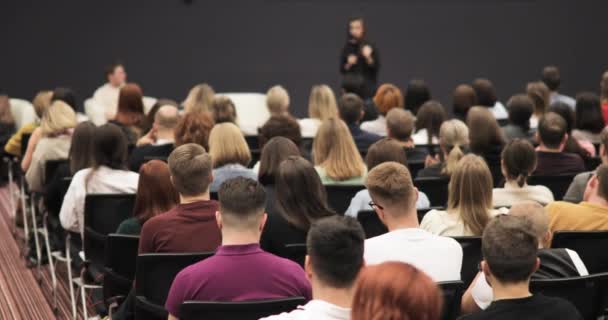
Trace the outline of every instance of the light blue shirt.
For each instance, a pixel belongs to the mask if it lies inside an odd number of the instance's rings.
[[[556,92],[552,92],[550,95],[550,105],[551,105],[556,102],[561,102],[566,104],[572,108],[574,111],[576,104],[576,100],[571,97],[564,95],[562,95]]]
[[[253,180],[257,180],[257,176],[253,170],[245,167],[240,164],[227,164],[213,170],[213,181],[210,187],[210,192],[217,192],[223,182],[236,177],[242,177],[249,178]]]
[[[368,190],[365,189],[358,192],[353,198],[348,208],[344,215],[356,218],[359,211],[369,210],[373,210],[373,208],[369,206],[369,202],[372,201],[371,197]],[[430,202],[428,198],[424,192],[418,192],[419,196],[416,205],[417,209],[422,209],[430,207]]]

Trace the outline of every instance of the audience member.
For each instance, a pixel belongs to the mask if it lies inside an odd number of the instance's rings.
[[[423,104],[418,111],[415,125],[416,129],[416,133],[412,137],[415,145],[433,145],[438,144],[438,140],[441,124],[447,120],[447,114],[442,106],[439,102],[431,100]]]
[[[215,92],[211,86],[205,83],[195,85],[193,88],[191,88],[186,99],[182,103],[183,108],[185,113],[200,112],[211,112],[211,106],[213,103],[215,95]]]
[[[364,102],[364,116],[360,121],[362,122],[374,120],[378,117],[378,111],[376,107],[372,98],[365,91],[365,84],[363,76],[356,74],[352,73],[348,73],[343,75],[341,86],[343,94],[351,93],[355,94],[361,98]]]
[[[236,108],[232,100],[225,96],[215,96],[212,103],[211,107],[214,123],[218,124],[226,122],[236,124],[237,120],[237,113]]]
[[[222,244],[213,256],[190,266],[180,271],[173,281],[165,306],[170,315],[168,319],[178,319],[180,315],[180,305],[187,300],[211,301],[236,301],[274,299],[301,296],[311,300],[311,286],[302,268],[294,262],[273,255],[260,249],[259,240],[267,217],[264,212],[265,194],[263,187],[255,181],[242,177],[236,177],[225,182],[219,191],[220,207],[215,216],[222,235]]]
[[[427,156],[424,169],[418,171],[418,177],[449,177],[454,170],[458,161],[468,152],[469,146],[469,130],[465,123],[459,120],[453,119],[445,122],[440,126],[439,143],[440,151],[439,155],[435,157]]]
[[[345,123],[339,119],[332,118],[323,122],[319,128],[316,136],[313,142],[313,153],[315,168],[324,184],[340,184],[357,185],[362,183],[367,170],[363,161],[355,145],[352,137]]]
[[[10,101],[8,95],[0,91],[0,145],[5,145],[17,130],[15,120],[12,114]]]
[[[431,95],[430,90],[427,84],[422,80],[413,79],[409,82],[406,89],[404,100],[404,106],[406,110],[408,110],[414,114],[418,114],[418,109],[424,104],[431,99]]]
[[[279,85],[275,85],[268,90],[266,94],[266,104],[269,112],[271,116],[280,116],[289,115],[290,98],[288,93],[286,89]]]
[[[162,106],[167,106],[173,107],[179,109],[179,105],[176,101],[169,99],[165,98],[161,98],[156,100],[156,101],[147,112],[145,115],[143,127],[152,129],[154,124],[156,115]],[[179,110],[178,112],[179,115]]]
[[[238,176],[242,176],[252,179],[258,179],[254,171],[246,167],[251,161],[251,154],[248,146],[239,128],[231,122],[215,124],[209,136],[209,153],[213,161],[213,180],[210,186],[211,193],[218,191],[222,183],[227,180]]]
[[[154,118],[154,122],[150,131],[144,136],[137,141],[137,146],[131,153],[129,164],[130,170],[137,172],[141,166],[148,159],[153,158],[166,159],[173,149],[175,141],[175,129],[178,123],[179,119],[178,109],[173,106],[168,105],[160,107]]]
[[[192,113],[187,113],[179,119],[174,131],[174,146],[176,147],[190,143],[198,144],[207,150],[209,147],[209,136],[211,131],[215,124],[210,114],[205,112],[190,112]]]
[[[322,122],[338,116],[338,111],[336,99],[333,91],[328,85],[313,85],[309,98],[308,105],[308,114],[309,118],[300,119],[299,123],[301,130],[302,137],[308,138],[315,137],[318,129]]]
[[[557,102],[549,107],[548,112],[552,112],[557,114],[561,116],[566,122],[568,138],[563,150],[564,152],[575,153],[579,155],[583,159],[596,156],[595,146],[591,142],[584,140],[578,140],[574,138],[572,133],[575,125],[575,118],[576,116],[574,110],[564,103],[560,102]]]
[[[576,106],[575,127],[577,128],[572,131],[572,136],[578,141],[584,140],[596,144],[600,143],[600,134],[606,125],[603,119],[600,98],[595,93],[589,92],[584,92],[577,95]]]
[[[523,201],[534,201],[546,205],[554,201],[553,193],[545,186],[540,185],[536,186],[527,185],[527,178],[535,171],[537,160],[536,152],[530,142],[520,139],[515,139],[508,143],[503,150],[501,163],[502,171],[505,182],[503,188],[495,188],[493,191],[493,207],[509,207]]]
[[[258,131],[258,140],[260,148],[262,149],[268,141],[275,137],[284,137],[290,140],[299,148],[300,152],[305,159],[310,159],[310,153],[304,145],[301,133],[300,125],[296,119],[289,115],[285,115],[281,116],[274,116],[270,118],[266,122]],[[254,165],[253,171],[258,172],[259,168],[259,162]]]
[[[127,79],[127,75],[123,64],[119,62],[116,62],[109,65],[105,68],[105,77],[107,82],[96,90],[93,95],[93,99],[101,106],[104,108],[104,114],[108,120],[114,119],[117,113],[120,89],[126,84]]]
[[[473,87],[467,84],[459,84],[455,89],[452,95],[452,99],[453,113],[455,118],[464,122],[471,107],[478,105],[477,96]]]
[[[22,156],[21,152],[22,144],[22,138],[24,134],[32,134],[36,128],[38,128],[40,121],[38,120],[24,125],[20,128],[15,128],[18,130],[8,141],[4,147],[4,151],[9,154],[17,157]],[[44,111],[50,106],[53,93],[52,91],[48,91],[39,91],[34,98],[32,102],[36,115],[38,119],[42,119]]]
[[[537,129],[539,120],[543,117],[547,110],[550,105],[550,91],[546,85],[540,81],[528,83],[526,87],[526,92],[528,96],[532,101],[534,106],[534,111],[530,119],[530,128]]]
[[[606,124],[608,124],[608,71],[605,71],[602,76],[602,78],[600,84],[600,91],[601,97],[600,95],[602,107],[602,113]]]
[[[472,129],[469,130],[470,148],[471,152],[480,156],[485,160],[492,174],[495,182],[502,178],[500,159],[502,150],[506,142],[502,131],[497,122],[487,108],[479,107],[473,107],[469,112],[467,119],[467,126]]]
[[[270,199],[274,200],[274,185],[276,182],[276,177],[280,164],[285,160],[291,156],[300,156],[299,148],[288,138],[280,136],[276,136],[269,140],[262,149],[258,169],[258,181],[265,187],[267,203],[271,202]],[[269,192],[268,187],[273,186],[273,192]]]
[[[583,159],[578,154],[564,152],[563,150],[568,138],[566,123],[562,117],[555,113],[549,112],[540,120],[537,134],[540,144],[537,150],[537,156],[538,160],[536,169],[534,175],[556,175],[568,173],[579,173],[585,171]]]
[[[376,134],[362,130],[360,127],[359,123],[364,114],[364,109],[363,100],[354,94],[345,94],[339,99],[338,105],[340,117],[348,127],[358,150],[362,150],[364,151],[368,149],[370,145],[381,139],[382,137]]]
[[[509,123],[505,126],[501,128],[507,141],[511,141],[515,139],[526,139],[531,141],[534,136],[534,131],[530,125],[530,119],[534,111],[534,103],[529,96],[522,94],[518,94],[511,97],[507,103],[508,117]]]
[[[365,262],[371,265],[389,261],[398,261],[410,263],[424,271],[436,281],[447,281],[460,280],[463,253],[462,248],[455,239],[437,236],[419,228],[416,206],[418,192],[413,185],[408,169],[400,163],[388,162],[379,165],[370,171],[366,179],[366,186],[372,198],[372,206],[383,223],[388,228],[389,232],[383,235],[368,239],[365,243]]]
[[[583,201],[584,192],[588,182],[594,174],[596,170],[585,172],[579,174],[575,176],[562,200],[573,203],[578,203]],[[601,160],[601,164],[608,164],[608,128],[605,128],[600,135],[599,155]]]
[[[493,84],[490,80],[482,78],[478,78],[473,81],[471,85],[475,91],[477,98],[478,105],[485,107],[489,109],[496,120],[503,120],[508,118],[508,114],[503,104],[498,100],[496,90]]]
[[[549,105],[552,105],[556,102],[562,102],[570,106],[573,110],[575,107],[576,101],[572,98],[568,96],[560,94],[558,90],[561,84],[561,80],[559,68],[555,66],[546,66],[542,71],[542,80],[550,90],[550,100]]]
[[[389,111],[386,116],[387,130],[387,136],[400,144],[405,151],[408,161],[413,162],[423,162],[428,155],[427,150],[418,148],[416,149],[412,136],[415,120],[411,112],[401,109],[396,109],[394,108]]]
[[[531,294],[529,287],[529,283],[532,276],[539,268],[541,264],[538,254],[539,241],[538,236],[530,226],[528,219],[520,216],[502,215],[490,221],[483,234],[482,243],[483,260],[480,266],[486,280],[491,287],[493,300],[485,310],[462,317],[461,320],[486,319],[582,319],[576,308],[570,303],[560,298],[552,298],[539,294]]]
[[[313,224],[307,238],[308,254],[305,263],[306,274],[311,283],[313,300],[291,312],[265,318],[263,320],[329,319],[342,320],[350,320],[354,288],[357,277],[364,265],[363,254],[365,236],[361,227],[355,219],[338,216],[320,219]]]
[[[115,118],[109,122],[120,127],[127,139],[127,144],[130,146],[134,146],[139,138],[150,128],[144,128],[144,116],[143,93],[141,88],[136,83],[127,83],[120,89],[120,93],[118,101],[118,108]]]
[[[385,116],[393,108],[404,108],[404,99],[402,93],[399,88],[392,84],[387,83],[380,86],[376,92],[373,100],[380,114],[375,120],[366,121],[361,124],[361,129],[382,136],[387,136],[386,121]]]

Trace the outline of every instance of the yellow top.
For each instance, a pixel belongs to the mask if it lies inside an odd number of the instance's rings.
[[[12,155],[17,156],[22,156],[21,152],[22,134],[30,134],[40,125],[34,122],[23,126],[12,136],[6,144],[4,148],[5,152]]]
[[[591,231],[608,230],[608,207],[602,206],[587,202],[583,202],[579,204],[574,204],[561,201],[550,203],[546,208],[550,218],[550,229],[552,232],[559,231]]]

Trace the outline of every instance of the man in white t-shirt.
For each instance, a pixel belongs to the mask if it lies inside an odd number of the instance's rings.
[[[93,99],[96,104],[104,108],[105,115],[108,120],[114,119],[116,114],[120,90],[127,80],[127,74],[124,67],[121,63],[113,63],[108,66],[105,71],[107,82],[96,90],[93,96]]]
[[[363,253],[365,236],[362,228],[358,222],[353,218],[341,216],[333,216],[318,220],[312,226],[308,234],[307,241],[308,254],[305,263],[305,271],[312,284],[313,300],[289,313],[284,313],[262,319],[265,320],[349,320],[351,316],[351,306],[356,278],[364,264]]]
[[[408,169],[404,165],[394,162],[386,162],[375,167],[369,172],[365,183],[372,199],[372,206],[380,219],[387,227],[389,232],[383,235],[365,240],[365,260],[367,264],[377,264],[387,261],[397,261],[409,263],[424,271],[437,282],[460,280],[463,253],[462,248],[457,241],[451,238],[437,236],[419,228],[416,206],[418,191],[414,186]]]

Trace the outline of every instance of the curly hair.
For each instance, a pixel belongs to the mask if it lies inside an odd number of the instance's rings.
[[[208,143],[210,132],[214,125],[214,122],[211,116],[208,112],[191,112],[193,113],[188,113],[180,119],[175,130],[175,147],[177,147],[187,143],[193,143],[201,145],[207,150],[209,149]]]

